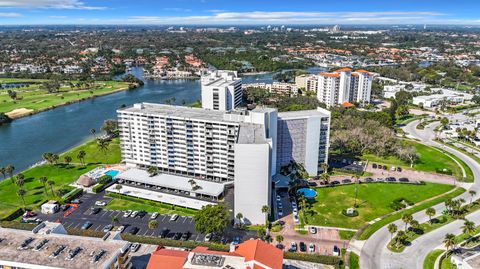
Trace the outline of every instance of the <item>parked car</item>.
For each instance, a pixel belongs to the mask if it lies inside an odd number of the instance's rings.
[[[309,246],[309,252],[315,252],[315,245],[312,243],[310,243]]]
[[[336,185],[340,184],[340,182],[336,180],[334,181],[333,182],[332,180],[331,185]]]
[[[124,218],[128,218],[132,213],[132,210],[128,210],[124,212],[123,216]]]
[[[105,201],[96,201],[95,204],[97,206],[106,206],[107,204],[107,202]]]
[[[373,178],[369,177],[368,177],[363,180],[366,182],[373,182]]]
[[[130,250],[133,252],[137,252],[141,245],[138,243],[134,243],[130,246]]]
[[[295,223],[299,223],[299,220],[298,215],[294,215],[294,221]]]
[[[392,166],[390,170],[391,171],[393,172],[396,171],[396,167],[394,166]]]
[[[319,185],[315,182],[308,182],[308,186],[313,187],[315,187]]]
[[[139,212],[137,211],[133,211],[130,216],[130,217],[135,218],[137,216]]]
[[[204,239],[205,242],[207,242],[211,241],[212,237],[212,235],[213,234],[210,233],[206,234],[206,235]]]
[[[103,230],[103,232],[107,233],[108,232],[112,230],[113,229],[113,225],[109,224],[110,225],[106,225]]]
[[[276,199],[278,202],[282,200],[281,199],[280,195],[276,195]]]
[[[400,180],[398,181],[403,182],[409,182],[409,179],[405,177],[403,177],[398,179]]]
[[[147,213],[148,212],[142,210],[138,212],[138,216],[139,218],[143,218]]]
[[[396,182],[396,178],[394,177],[387,177],[386,180],[388,182]]]
[[[377,164],[375,163],[373,163],[372,166],[372,168],[376,169],[377,168]]]
[[[401,167],[397,167],[397,171],[400,172],[402,172],[402,168]]]
[[[305,252],[306,250],[306,244],[304,242],[300,242],[299,244],[300,250],[301,252]]]
[[[135,227],[131,227],[129,231],[130,234],[133,235],[137,234],[139,230],[139,228]]]
[[[73,204],[80,204],[82,201],[78,199],[75,199],[70,202]]]
[[[309,229],[311,234],[316,234],[317,232],[317,231],[316,227],[310,227],[310,229]]]
[[[276,247],[277,248],[281,250],[282,250],[286,247],[282,244],[277,244]]]
[[[175,214],[171,216],[170,221],[176,221],[178,219],[179,215],[177,214]]]
[[[178,240],[181,239],[181,238],[183,234],[184,233],[178,232],[176,233],[175,234],[173,238],[174,240]]]
[[[181,240],[186,241],[190,238],[191,234],[191,233],[187,231],[188,232],[184,232],[181,237]]]
[[[169,229],[165,228],[163,228],[161,234],[160,232],[160,236],[161,238],[165,238],[168,234],[170,231]]]
[[[60,208],[62,211],[66,211],[69,207],[69,206],[65,204],[60,207]]]
[[[159,214],[156,212],[155,212],[151,215],[150,219],[152,219],[152,220],[157,218]]]
[[[383,167],[383,170],[387,170],[388,168],[385,164]]]
[[[336,256],[340,256],[340,249],[336,246],[334,246],[333,251],[333,255]]]
[[[119,226],[117,229],[117,231],[121,233],[125,230],[126,226],[122,225],[123,226]]]
[[[81,227],[82,230],[86,230],[91,227],[93,223],[89,221],[86,221]]]
[[[296,252],[297,250],[297,246],[296,242],[292,242],[290,246],[290,247],[289,251],[292,252]]]
[[[283,210],[279,209],[278,212],[278,214],[279,216],[283,216]]]
[[[342,183],[346,184],[344,183],[351,183],[352,181],[351,180],[346,178],[347,179],[343,179],[342,182]]]
[[[94,206],[91,210],[92,214],[98,214],[101,210],[101,208],[95,207]]]

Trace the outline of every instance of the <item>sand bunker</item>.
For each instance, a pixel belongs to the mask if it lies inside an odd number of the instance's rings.
[[[7,113],[5,113],[9,118],[13,119],[21,117],[28,115],[34,111],[33,109],[19,108],[20,109],[15,109]]]

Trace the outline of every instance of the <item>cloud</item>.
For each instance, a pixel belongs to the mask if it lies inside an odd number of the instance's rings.
[[[64,9],[69,9],[92,10],[102,10],[107,8],[105,7],[95,6],[91,6],[85,5],[85,3],[79,0],[0,0],[0,7],[17,8],[41,8]]]
[[[10,18],[21,17],[22,15],[18,13],[1,13],[0,11],[0,17],[5,17]]]
[[[312,24],[319,23],[323,24],[332,23],[347,23],[351,24],[358,23],[368,23],[372,24],[377,23],[422,23],[425,21],[432,21],[437,20],[447,15],[439,12],[396,11],[376,12],[267,12],[263,11],[241,12],[229,12],[215,11],[211,10],[209,15],[197,16],[134,16],[127,19],[128,23],[147,24],[242,24],[260,24],[264,23],[279,24]]]
[[[65,19],[68,17],[66,16],[48,16],[48,18],[55,19]]]

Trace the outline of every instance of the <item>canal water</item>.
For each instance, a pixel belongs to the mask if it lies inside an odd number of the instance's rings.
[[[165,103],[167,99],[175,98],[175,104],[192,103],[200,99],[200,80],[146,80],[144,86],[136,89],[112,94],[61,107],[27,117],[15,120],[10,124],[0,126],[0,167],[13,163],[16,172],[22,171],[40,160],[44,152],[61,153],[92,138],[89,131],[94,127],[98,132],[104,120],[116,118],[116,110],[123,105],[127,106],[140,102]],[[271,83],[273,74],[250,75],[243,78],[244,83],[262,82]],[[134,68],[131,73],[142,78],[142,68]],[[314,74],[322,70],[317,68],[307,69]]]

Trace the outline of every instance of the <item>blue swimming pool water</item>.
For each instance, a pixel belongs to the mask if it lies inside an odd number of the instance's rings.
[[[308,188],[302,188],[297,191],[297,193],[305,195],[303,196],[308,199],[309,198],[313,198],[317,196],[317,192],[315,190]]]
[[[108,171],[104,174],[111,176],[113,178],[115,178],[119,173],[119,171],[115,170],[110,170]]]

